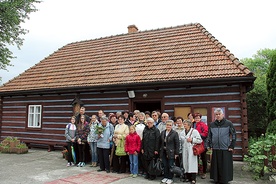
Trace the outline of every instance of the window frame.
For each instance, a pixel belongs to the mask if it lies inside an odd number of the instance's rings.
[[[42,105],[28,105],[27,124],[27,128],[41,129],[42,123]],[[34,123],[36,120],[37,119],[39,123],[39,125],[32,125],[30,124],[31,116],[32,115],[33,115],[32,119]],[[36,110],[39,106],[40,110],[39,112],[36,112]],[[31,114],[31,108],[34,108],[34,110]],[[39,116],[39,117],[36,116],[40,115]]]

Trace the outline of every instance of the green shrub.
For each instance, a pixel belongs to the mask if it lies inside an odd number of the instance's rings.
[[[265,173],[274,172],[272,165],[272,160],[276,160],[276,156],[271,153],[271,148],[276,145],[276,135],[272,134],[267,134],[266,136],[262,136],[254,141],[255,140],[249,141],[249,146],[248,155],[244,155],[244,161],[248,162],[249,169],[254,173],[253,178],[256,180],[264,176]],[[264,160],[268,158],[268,166],[264,166]]]
[[[25,143],[21,143],[17,145],[16,148],[28,148],[26,144]]]

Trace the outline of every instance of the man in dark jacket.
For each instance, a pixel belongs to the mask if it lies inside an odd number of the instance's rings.
[[[89,123],[90,123],[91,118],[86,114],[85,113],[85,108],[83,105],[80,109],[79,113],[76,115],[76,124],[79,124],[81,119],[80,120],[81,115],[84,115],[85,117],[85,121]]]
[[[217,183],[221,183],[225,184],[233,180],[233,155],[232,155],[236,140],[236,132],[232,122],[224,118],[224,114],[222,108],[218,108],[214,110],[216,120],[210,124],[208,138],[208,149],[212,149],[212,158],[211,165],[210,178],[214,180],[216,184]]]
[[[132,124],[133,126],[136,121],[136,118],[134,113],[130,112],[128,116],[128,119],[125,120],[125,124],[129,126],[129,128]]]
[[[89,116],[86,114],[85,113],[85,108],[83,105],[80,109],[79,113],[76,116],[76,127],[80,122],[81,124],[81,116],[84,115],[85,117],[85,121],[89,123],[90,123],[90,119],[91,120]],[[85,149],[85,162],[89,162],[91,160],[91,156],[89,150],[90,152],[89,145],[86,141],[84,144],[86,144]],[[76,147],[75,152],[78,153],[78,147]],[[78,158],[77,156],[77,160],[78,162]]]
[[[154,120],[151,118],[149,118],[145,121],[147,121],[147,126],[144,128],[143,133],[142,145],[141,149],[142,157],[142,161],[143,167],[146,172],[146,174],[145,178],[148,179],[153,180],[157,177],[154,175],[150,175],[148,171],[148,167],[151,161],[152,160],[156,157],[158,156],[159,146],[160,133],[158,129],[154,126]]]

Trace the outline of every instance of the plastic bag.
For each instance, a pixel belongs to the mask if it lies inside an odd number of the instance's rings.
[[[126,156],[127,154],[125,151],[125,145],[124,147],[125,143],[125,140],[123,139],[121,139],[119,143],[119,146],[118,144],[115,151],[115,155],[120,156]]]
[[[148,167],[148,172],[150,175],[154,175],[158,176],[162,174],[163,170],[164,169],[163,164],[161,160],[162,159],[152,159]]]

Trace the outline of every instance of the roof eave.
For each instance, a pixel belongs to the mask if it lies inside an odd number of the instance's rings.
[[[68,87],[64,88],[44,89],[22,90],[16,91],[12,91],[0,92],[0,96],[4,96],[25,95],[32,95],[37,94],[35,95],[51,94],[74,93],[78,93],[90,91],[101,91],[101,92],[113,90],[132,90],[144,88],[144,89],[155,88],[161,88],[168,87],[168,85],[171,87],[185,87],[189,88],[195,86],[199,86],[204,85],[202,86],[211,85],[221,85],[225,84],[227,85],[231,85],[239,83],[240,84],[242,83],[249,87],[253,86],[254,81],[256,77],[251,76],[248,76],[244,77],[233,77],[225,78],[207,79],[185,80],[160,81],[152,82],[138,83],[124,84],[108,85],[94,86]]]

